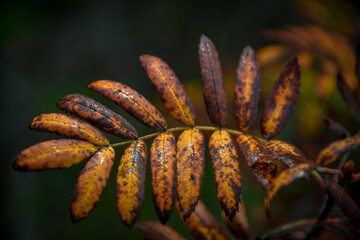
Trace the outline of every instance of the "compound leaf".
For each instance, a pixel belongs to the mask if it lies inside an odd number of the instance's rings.
[[[166,120],[153,104],[152,104],[144,97],[136,91],[124,84],[118,82],[107,80],[100,80],[92,83],[87,87],[99,93],[115,103],[121,107],[127,112],[140,122],[145,125],[156,130],[161,131],[165,130],[167,126]]]
[[[169,218],[175,198],[176,188],[176,143],[175,138],[173,134],[169,132],[165,132],[158,135],[154,140],[151,147],[150,152],[150,164],[152,184],[153,199],[157,215],[164,225]]]
[[[210,138],[209,144],[210,156],[211,156],[215,179],[217,193],[217,197],[220,203],[221,207],[224,211],[227,217],[232,221],[236,214],[240,200],[241,186],[241,175],[238,156],[236,150],[235,146],[230,134],[224,130],[218,130],[213,133]]]
[[[249,45],[243,51],[240,58],[239,63],[236,74],[236,78],[234,92],[234,99],[233,103],[236,122],[239,129],[244,132],[249,132],[256,122],[256,118],[258,106],[260,91],[261,84],[260,75],[260,67],[254,51]]]
[[[186,240],[186,239],[182,237],[179,233],[172,228],[168,226],[160,224],[159,222],[151,221],[142,221],[135,224],[134,227],[143,231],[144,233],[144,239],[147,240]]]
[[[58,140],[51,140],[39,143],[28,148],[24,150],[16,156],[15,160],[13,163],[13,169],[20,171],[39,171],[66,168],[78,163],[91,156],[99,149],[92,144],[84,141],[79,140],[65,139],[60,139]]]
[[[117,209],[121,219],[125,225],[131,228],[132,226],[139,216],[142,208],[144,199],[145,175],[146,171],[147,149],[145,142],[141,140],[133,142],[126,148],[124,153],[121,159],[119,169],[118,167],[117,182],[117,191],[116,195],[117,201]]]
[[[297,98],[299,94],[300,82],[300,68],[298,64],[297,58],[295,57],[286,64],[268,98],[265,105],[261,120],[261,132],[265,139],[269,139],[277,136],[286,124],[289,119],[291,113],[295,104]]]
[[[81,172],[76,184],[75,184],[71,199],[70,210],[71,215],[73,222],[78,222],[84,218],[92,211],[96,204],[98,202],[109,177],[115,155],[115,150],[111,147],[107,148],[103,148],[97,151],[93,157],[89,160]]]
[[[165,106],[165,107],[175,119],[183,123],[188,126],[192,126],[195,125],[195,112],[192,104],[188,96],[185,91],[183,86],[173,71],[163,60],[157,57],[149,55],[140,55],[140,61],[146,72],[149,78],[153,84],[155,89]]]
[[[82,118],[108,133],[126,139],[137,138],[137,133],[134,127],[126,120],[122,117],[103,105],[96,101],[83,95],[79,94],[70,94],[60,99],[57,105],[60,109]]]
[[[221,127],[226,124],[227,116],[227,107],[226,94],[224,84],[223,76],[220,63],[219,57],[214,44],[209,38],[202,34],[200,41],[198,53],[199,53],[200,68],[201,78],[202,78],[203,94],[205,102],[206,109],[211,122],[217,126]]]
[[[204,174],[205,160],[205,149],[204,136],[199,130],[195,128],[190,129],[186,130],[179,136],[177,143],[177,193],[179,202],[179,206],[183,217],[185,221],[190,216],[195,208],[197,204],[200,194],[201,187]]]
[[[95,145],[102,146],[109,145],[108,139],[99,131],[90,125],[77,119],[73,117],[62,114],[56,113],[51,113],[47,114],[42,114],[34,118],[31,122],[29,126],[32,130],[44,131],[54,133],[66,137],[73,138],[86,141],[91,143]]]

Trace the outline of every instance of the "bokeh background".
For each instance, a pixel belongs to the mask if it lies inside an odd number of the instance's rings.
[[[230,109],[237,62],[244,46],[250,45],[257,51],[262,67],[262,79],[261,106],[265,100],[285,61],[297,53],[303,71],[301,93],[296,108],[290,122],[278,138],[297,145],[309,158],[314,159],[322,147],[339,137],[329,131],[324,123],[317,119],[317,115],[327,115],[340,122],[354,135],[360,128],[351,115],[336,87],[336,73],[340,69],[344,72],[350,85],[355,87],[358,83],[353,72],[355,60],[354,52],[357,35],[355,16],[359,11],[360,3],[356,0],[302,0],[180,1],[82,1],[78,0],[52,1],[3,1],[0,5],[1,132],[0,171],[0,213],[1,219],[0,232],[3,239],[130,239],[142,239],[141,231],[127,229],[121,222],[115,207],[115,182],[116,170],[124,148],[119,148],[110,179],[101,199],[94,211],[85,220],[73,225],[68,214],[69,198],[77,177],[85,162],[65,170],[37,173],[20,173],[12,170],[11,163],[18,152],[36,143],[58,137],[44,133],[36,133],[27,129],[30,120],[41,113],[60,112],[55,105],[58,99],[70,93],[81,93],[100,101],[131,121],[141,136],[153,132],[138,123],[112,103],[85,88],[90,82],[101,79],[117,80],[132,87],[149,99],[159,108],[169,121],[170,126],[180,126],[166,113],[138,61],[138,57],[143,54],[152,54],[161,57],[173,68],[184,85],[198,112],[198,125],[210,124],[205,112],[202,95],[197,51],[200,35],[205,34],[213,40],[219,53],[223,69]],[[309,182],[301,180],[280,192],[272,208],[276,223],[280,224],[301,218],[315,216],[319,209],[324,194],[313,178]],[[243,192],[242,197],[246,207],[252,234],[260,234],[271,227],[265,216],[263,203],[264,193],[251,175],[246,165],[242,163],[243,181]],[[222,223],[219,203],[216,199],[215,186],[210,161],[207,155],[206,171],[201,197],[207,206]],[[140,220],[157,220],[152,201],[149,171],[148,170],[145,204]],[[187,238],[191,238],[189,231],[182,225],[175,210],[168,223]],[[359,204],[359,184],[354,184],[347,189]],[[235,128],[233,116],[230,110],[228,127]],[[355,152],[350,157],[356,161],[359,154]],[[255,128],[252,134],[259,135],[259,129]],[[113,142],[120,141],[114,137],[110,137]]]

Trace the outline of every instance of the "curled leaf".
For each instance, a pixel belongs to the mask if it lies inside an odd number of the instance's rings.
[[[73,222],[78,222],[84,218],[92,211],[96,204],[99,200],[106,185],[109,177],[115,155],[114,149],[111,147],[107,148],[103,148],[97,151],[93,157],[89,160],[81,172],[76,184],[75,184],[71,199],[70,209],[71,215]]]
[[[190,129],[186,130],[179,136],[177,144],[177,193],[179,202],[179,206],[184,220],[185,220],[191,215],[195,208],[197,204],[200,194],[201,187],[204,174],[205,160],[205,153],[204,136],[199,130],[195,128]]]
[[[136,91],[124,84],[118,82],[107,80],[100,80],[92,83],[87,86],[91,89],[98,92],[102,95],[115,103],[121,107],[127,112],[140,122],[145,125],[151,128],[161,131],[165,130],[167,128],[167,124],[165,119],[153,104],[152,104],[144,97]]]
[[[318,156],[316,161],[317,165],[326,166],[332,163],[338,159],[340,155],[344,154],[345,153],[356,149],[360,144],[360,136],[358,133],[357,135],[340,140],[335,141],[328,146],[320,152]]]
[[[296,147],[288,143],[281,141],[275,140],[271,140],[265,143],[266,148],[271,152],[271,153],[274,157],[281,160],[290,167],[294,167],[296,164],[307,161],[305,155]]]
[[[347,82],[344,78],[343,74],[339,73],[337,76],[337,85],[351,113],[357,122],[360,123],[360,105],[359,90],[357,91],[351,88]]]
[[[230,221],[235,217],[238,207],[240,201],[241,185],[241,175],[238,156],[236,150],[235,146],[230,134],[224,130],[218,130],[213,133],[210,138],[209,144],[210,156],[211,156],[215,179],[217,193],[217,197],[221,205],[221,207]]]
[[[60,139],[58,140],[52,140],[39,143],[28,148],[24,150],[16,156],[15,160],[12,165],[15,170],[22,171],[38,171],[58,169],[71,167],[72,165],[76,164],[93,155],[99,148],[90,143],[78,140],[66,139]]]
[[[141,140],[133,142],[126,148],[124,153],[121,159],[119,169],[118,167],[117,182],[117,191],[116,195],[117,201],[117,209],[121,219],[125,225],[131,228],[132,226],[139,216],[142,209],[144,198],[145,176],[146,170],[147,148],[145,142]]]
[[[350,137],[350,134],[341,124],[330,118],[329,117],[320,115],[318,118],[323,120],[326,124],[328,124],[329,129],[333,131],[343,138]]]
[[[189,126],[195,125],[195,112],[192,104],[181,83],[171,68],[161,59],[157,57],[149,55],[140,55],[140,60],[149,78],[153,84],[155,89],[165,106],[165,107],[175,119]]]
[[[168,226],[160,224],[160,223],[153,221],[142,221],[135,224],[134,227],[143,231],[144,233],[144,239],[147,240],[186,240],[186,239],[182,237],[179,233],[172,228]]]
[[[298,64],[297,58],[295,57],[286,64],[268,98],[265,105],[261,120],[261,132],[265,139],[269,139],[277,136],[286,124],[289,119],[291,113],[295,104],[297,98],[299,94],[300,82],[300,68]]]
[[[83,95],[79,94],[70,94],[60,99],[57,105],[60,109],[82,118],[108,133],[126,139],[137,138],[137,133],[134,127],[126,120],[108,108],[96,101]]]
[[[249,235],[249,226],[245,208],[244,204],[241,202],[239,202],[238,211],[232,221],[231,221],[227,218],[223,216],[229,229],[230,229],[233,234],[233,235],[237,237],[237,239],[248,239]]]
[[[269,155],[269,152],[264,144],[254,137],[250,135],[244,134],[240,134],[237,139],[237,142],[244,157],[248,165],[251,166],[260,158],[264,155]]]
[[[227,118],[227,107],[226,94],[224,84],[223,76],[220,63],[219,57],[214,44],[209,38],[204,35],[202,35],[200,40],[199,49],[200,72],[201,74],[203,90],[203,94],[205,102],[206,109],[209,117],[212,123],[220,127],[224,126],[226,122]]]
[[[199,201],[196,207],[194,212],[186,221],[182,218],[185,224],[195,238],[201,240],[206,240],[211,239],[222,240],[229,239],[224,228],[219,224],[212,214],[206,207],[202,201]]]
[[[273,199],[278,191],[283,187],[288,185],[300,178],[304,178],[303,177],[307,178],[313,168],[313,165],[306,163],[302,163],[295,166],[296,167],[286,169],[283,171],[275,178],[271,181],[271,185],[267,191],[265,199],[265,204],[267,215],[270,219],[270,204]]]
[[[48,114],[42,114],[34,118],[30,124],[30,128],[34,130],[44,131],[58,134],[59,135],[67,137],[86,141],[91,143],[95,145],[102,146],[109,145],[108,139],[99,131],[90,125],[75,118],[63,114],[55,113],[50,113]]]
[[[266,191],[270,186],[271,181],[277,176],[278,172],[278,168],[276,164],[275,163],[275,159],[271,156],[265,156],[267,157],[262,157],[251,166],[250,167],[254,176],[256,177],[256,179],[261,185]]]
[[[154,140],[151,147],[150,152],[150,162],[152,185],[153,198],[157,215],[162,223],[165,224],[169,217],[170,216],[175,197],[176,189],[176,145],[175,138],[173,134],[169,132],[165,132],[158,135]]]
[[[234,92],[234,112],[237,125],[241,131],[245,132],[249,132],[256,122],[256,118],[258,106],[260,91],[261,84],[260,75],[260,67],[254,51],[249,45],[244,49],[240,58],[239,63],[236,74],[236,78]]]

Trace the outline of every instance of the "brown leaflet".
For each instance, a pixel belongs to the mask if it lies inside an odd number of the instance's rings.
[[[166,108],[174,118],[188,126],[192,126],[195,125],[195,112],[192,104],[181,83],[171,68],[161,59],[157,57],[149,55],[140,55],[140,61],[146,72],[149,78],[153,84],[156,91],[164,104]]]
[[[356,204],[350,197],[342,187],[336,183],[332,177],[326,174],[323,177],[324,182],[326,185],[329,193],[334,199],[336,205],[342,210],[343,214],[347,217],[351,224],[353,224],[355,227],[360,228],[360,210]]]
[[[237,239],[248,239],[249,237],[249,226],[245,208],[244,204],[241,202],[239,202],[238,211],[235,216],[233,220],[231,221],[227,218],[224,215],[223,217],[225,220],[228,227]]]
[[[278,173],[278,168],[276,164],[275,163],[275,159],[270,155],[266,155],[268,156],[263,156],[251,166],[250,167],[253,173],[257,180],[266,191],[270,186],[272,179],[276,177]]]
[[[161,131],[165,130],[167,126],[166,120],[153,104],[152,104],[144,97],[136,91],[124,84],[118,82],[107,80],[100,80],[92,83],[87,86],[91,89],[99,93],[105,97],[112,101],[121,107],[127,112],[140,122],[145,125],[156,130]]]
[[[261,121],[261,132],[265,139],[269,139],[277,136],[286,124],[291,114],[297,98],[299,94],[300,82],[300,68],[296,56],[285,65],[285,66],[273,88],[266,102],[262,116]]]
[[[359,89],[358,91],[354,91],[349,85],[346,81],[341,73],[340,72],[337,76],[337,85],[351,113],[357,122],[360,123],[360,108]]]
[[[89,160],[81,172],[76,184],[75,184],[71,198],[70,211],[73,222],[78,222],[84,218],[92,211],[96,204],[99,200],[106,185],[109,177],[115,155],[114,149],[111,147],[107,148],[103,148],[97,151],[93,157]]]
[[[265,143],[265,144],[267,148],[275,158],[279,159],[289,166],[289,167],[293,167],[299,163],[305,162],[309,162],[308,161],[303,153],[296,147],[288,143],[282,141],[276,140],[271,140]]]
[[[254,51],[249,45],[243,51],[240,58],[239,63],[236,74],[236,78],[234,92],[234,99],[233,101],[235,118],[239,129],[244,132],[249,132],[256,122],[256,118],[258,106],[260,91],[261,84],[260,75],[260,67]]]
[[[56,113],[51,113],[47,114],[42,114],[38,116],[33,119],[29,126],[30,129],[55,133],[62,136],[73,138],[86,141],[94,144],[95,145],[102,146],[109,145],[109,141],[102,133],[92,126],[73,117],[62,114]]]
[[[118,167],[117,182],[117,191],[116,195],[117,201],[117,209],[121,219],[125,225],[131,228],[132,226],[139,216],[142,209],[144,199],[145,175],[146,171],[147,149],[145,142],[141,140],[133,142],[126,148],[124,153],[121,159],[119,169]]]
[[[332,143],[320,152],[318,156],[316,161],[317,165],[326,166],[332,163],[337,160],[340,155],[345,153],[351,151],[355,150],[360,144],[360,136],[358,133],[357,135],[340,140],[338,140]]]
[[[175,138],[173,134],[169,132],[165,132],[158,135],[154,140],[151,147],[150,152],[150,162],[152,185],[153,198],[156,212],[161,222],[165,224],[169,218],[175,198],[176,188],[176,143]]]
[[[184,220],[180,213],[181,220],[182,219],[187,227],[191,232],[194,237],[199,240],[206,240],[210,239],[223,240],[228,239],[225,229],[221,226],[212,214],[206,207],[202,201],[200,200],[197,205],[193,214],[186,220]]]
[[[82,118],[87,121],[90,122],[102,130],[113,135],[126,139],[137,138],[137,133],[135,128],[126,120],[119,115],[114,112],[100,103],[92,99],[80,94],[70,94],[60,99],[57,105],[60,109]]]
[[[144,239],[147,240],[186,240],[186,239],[182,237],[179,233],[169,226],[163,225],[161,223],[153,221],[142,221],[135,224],[134,227],[143,231],[144,233]]]
[[[201,187],[204,174],[205,160],[205,149],[204,136],[199,130],[195,128],[190,129],[186,130],[179,136],[177,143],[177,193],[181,212],[184,219],[185,220],[191,215],[195,208],[197,204],[200,194]]]
[[[303,177],[307,178],[313,168],[313,165],[306,163],[302,163],[295,166],[296,167],[286,169],[280,173],[277,177],[272,180],[269,188],[267,191],[265,199],[265,204],[267,216],[270,218],[270,204],[276,194],[282,187],[287,186],[298,179]]]
[[[329,129],[333,131],[337,134],[343,138],[349,137],[351,136],[349,132],[339,123],[332,119],[326,116],[319,115],[318,118],[321,119],[328,125]]]
[[[212,164],[214,172],[217,193],[217,197],[220,203],[221,207],[224,211],[227,217],[232,221],[236,214],[240,200],[241,188],[241,175],[238,156],[236,150],[235,146],[230,134],[224,130],[218,130],[213,133],[210,138],[209,143],[209,147],[210,155],[212,160]]]
[[[237,139],[237,142],[239,146],[241,151],[243,154],[246,161],[249,166],[252,166],[260,157],[264,155],[268,155],[269,153],[264,143],[261,142],[253,136],[245,134],[240,134]]]
[[[219,57],[214,44],[209,38],[202,34],[200,41],[198,53],[199,53],[200,68],[201,78],[202,78],[203,92],[204,99],[207,112],[210,119],[213,124],[220,127],[224,126],[226,124],[227,116],[227,107],[226,94],[224,84],[223,76],[221,67]]]
[[[58,169],[62,168],[66,168],[78,163],[91,156],[99,149],[92,144],[84,141],[68,139],[60,139],[58,140],[52,140],[39,143],[28,148],[24,150],[16,156],[15,160],[12,165],[15,170],[22,171],[38,171]]]

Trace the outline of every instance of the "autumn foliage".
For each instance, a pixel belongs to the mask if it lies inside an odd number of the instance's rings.
[[[256,123],[261,85],[260,66],[254,50],[250,46],[246,47],[241,55],[236,73],[233,104],[235,119],[239,130],[225,128],[228,114],[226,95],[219,57],[214,44],[208,37],[201,35],[199,47],[199,57],[205,107],[209,117],[214,126],[196,126],[196,112],[183,86],[173,70],[159,57],[148,55],[140,55],[140,61],[167,111],[184,126],[168,128],[166,120],[157,108],[139,93],[130,87],[116,81],[102,80],[93,82],[87,86],[115,103],[141,123],[158,132],[140,137],[132,124],[121,116],[95,100],[80,94],[71,94],[61,98],[57,104],[58,108],[76,117],[56,113],[42,114],[31,120],[30,129],[54,133],[67,138],[39,143],[24,150],[17,156],[13,164],[14,169],[20,171],[38,171],[65,168],[90,158],[81,172],[73,190],[70,205],[72,221],[77,222],[88,216],[98,202],[109,177],[115,157],[114,148],[123,145],[127,146],[117,167],[116,188],[116,205],[120,218],[127,227],[135,226],[145,232],[145,236],[150,239],[184,239],[175,230],[166,225],[175,204],[183,221],[197,239],[229,239],[228,234],[213,216],[200,199],[200,194],[204,175],[206,151],[204,131],[210,131],[211,135],[208,141],[208,149],[215,177],[217,197],[226,222],[231,232],[239,239],[247,239],[250,235],[246,214],[241,196],[242,178],[241,171],[251,171],[266,193],[264,203],[268,217],[271,218],[270,205],[279,190],[300,178],[307,178],[311,175],[315,176],[340,208],[346,219],[337,221],[336,224],[354,229],[360,227],[360,210],[342,187],[342,182],[353,182],[359,179],[350,164],[342,161],[342,170],[328,167],[346,153],[353,150],[360,145],[360,135],[351,136],[347,133],[345,138],[332,143],[320,152],[316,160],[309,159],[295,146],[286,142],[272,139],[278,136],[287,123],[295,105],[299,93],[301,74],[301,68],[296,57],[291,58],[284,66],[261,112],[260,127],[263,138],[249,133]],[[154,205],[161,224],[156,222],[136,222],[141,213],[144,199],[146,168],[149,161]],[[360,102],[354,91],[348,88],[340,73],[338,84],[351,111],[355,116],[359,113]],[[110,143],[102,131],[127,140],[117,143]],[[330,224],[325,218],[310,223],[320,226]],[[240,163],[243,159],[249,168],[240,170]],[[149,148],[143,140],[155,138]],[[280,237],[283,230],[280,226],[276,233]],[[337,124],[331,119],[324,117],[330,124]],[[271,231],[262,237],[272,237]],[[180,132],[177,140],[173,132]],[[312,232],[313,227],[308,225],[308,232]],[[344,180],[337,181],[336,176]]]

